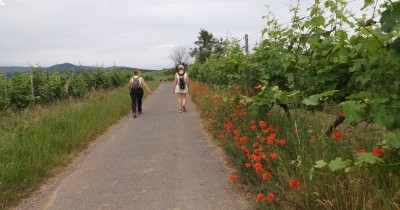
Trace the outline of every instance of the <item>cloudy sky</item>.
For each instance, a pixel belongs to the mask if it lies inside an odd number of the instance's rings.
[[[242,38],[247,32],[251,44],[260,39],[260,32],[265,24],[262,16],[266,14],[266,5],[268,5],[282,23],[289,21],[288,5],[292,0],[0,0],[0,66],[26,66],[38,64],[45,66],[67,62],[75,64],[112,66],[113,65],[155,69],[168,68],[174,65],[168,57],[174,47],[181,46],[192,47],[201,28],[206,29],[217,37],[224,37],[228,36]],[[303,0],[307,5],[312,0]],[[364,0],[356,0],[360,5]]]

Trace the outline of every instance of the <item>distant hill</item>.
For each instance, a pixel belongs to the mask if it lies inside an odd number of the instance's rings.
[[[79,72],[83,70],[88,70],[90,71],[96,69],[102,69],[109,70],[115,68],[121,69],[135,70],[140,68],[124,67],[117,66],[111,67],[106,67],[84,66],[80,66],[69,63],[62,63],[64,64],[59,64],[53,65],[49,67],[41,67],[44,69],[48,72],[61,72],[72,71]],[[29,71],[31,67],[8,66],[7,66],[0,66],[0,72],[4,71],[9,75],[18,72],[25,72]],[[153,70],[145,69],[139,69],[142,71],[151,71]]]
[[[9,73],[22,72],[29,71],[30,67],[26,67],[12,66],[0,66],[0,71],[6,71],[4,72]]]

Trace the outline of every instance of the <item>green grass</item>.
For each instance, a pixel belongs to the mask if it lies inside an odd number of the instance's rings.
[[[72,99],[68,101],[59,102],[42,108],[38,107],[34,110],[17,113],[3,113],[0,120],[0,208],[15,204],[20,199],[26,196],[35,189],[47,178],[53,176],[54,169],[68,164],[78,152],[86,148],[90,142],[110,125],[114,123],[123,116],[130,112],[130,96],[126,86],[112,90],[93,93],[89,94],[82,99]],[[149,87],[153,90],[158,86],[160,82],[156,80],[148,82]]]

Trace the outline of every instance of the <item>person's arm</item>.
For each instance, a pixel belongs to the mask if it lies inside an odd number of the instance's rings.
[[[175,73],[174,77],[173,88],[173,92],[174,94],[175,90],[177,83],[177,76]]]
[[[189,90],[189,76],[187,72],[186,74],[186,81],[187,87]]]
[[[133,79],[132,77],[129,81],[128,86],[128,87],[130,91],[133,85]]]
[[[142,86],[145,87],[145,88],[151,95],[153,93],[149,88],[146,83],[143,77],[141,77],[142,82]]]

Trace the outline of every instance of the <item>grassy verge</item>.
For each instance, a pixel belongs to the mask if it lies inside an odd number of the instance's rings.
[[[84,150],[91,141],[111,124],[115,122],[123,116],[130,112],[130,98],[126,87],[117,88],[117,89],[89,94],[83,99],[66,101],[43,108],[38,108],[32,111],[27,111],[19,113],[13,113],[3,114],[0,119],[0,208],[12,205],[21,198],[27,195],[39,186],[41,182],[52,175],[52,169],[58,166],[62,166],[68,164],[77,152]],[[161,82],[155,81],[149,81],[148,84],[153,91]]]
[[[399,154],[394,151],[376,149],[376,144],[380,142],[386,131],[380,126],[364,124],[354,127],[345,123],[338,127],[333,136],[328,136],[324,134],[327,127],[335,117],[327,114],[319,113],[313,113],[303,110],[293,110],[292,118],[288,118],[280,109],[273,109],[266,113],[259,113],[255,116],[229,92],[213,90],[200,83],[192,82],[191,89],[191,96],[201,111],[201,115],[209,123],[209,129],[232,160],[238,171],[231,176],[232,180],[238,179],[254,186],[255,194],[259,209],[294,209],[298,210],[319,209],[333,209],[337,210],[348,209],[400,209],[400,169],[398,161]]]

